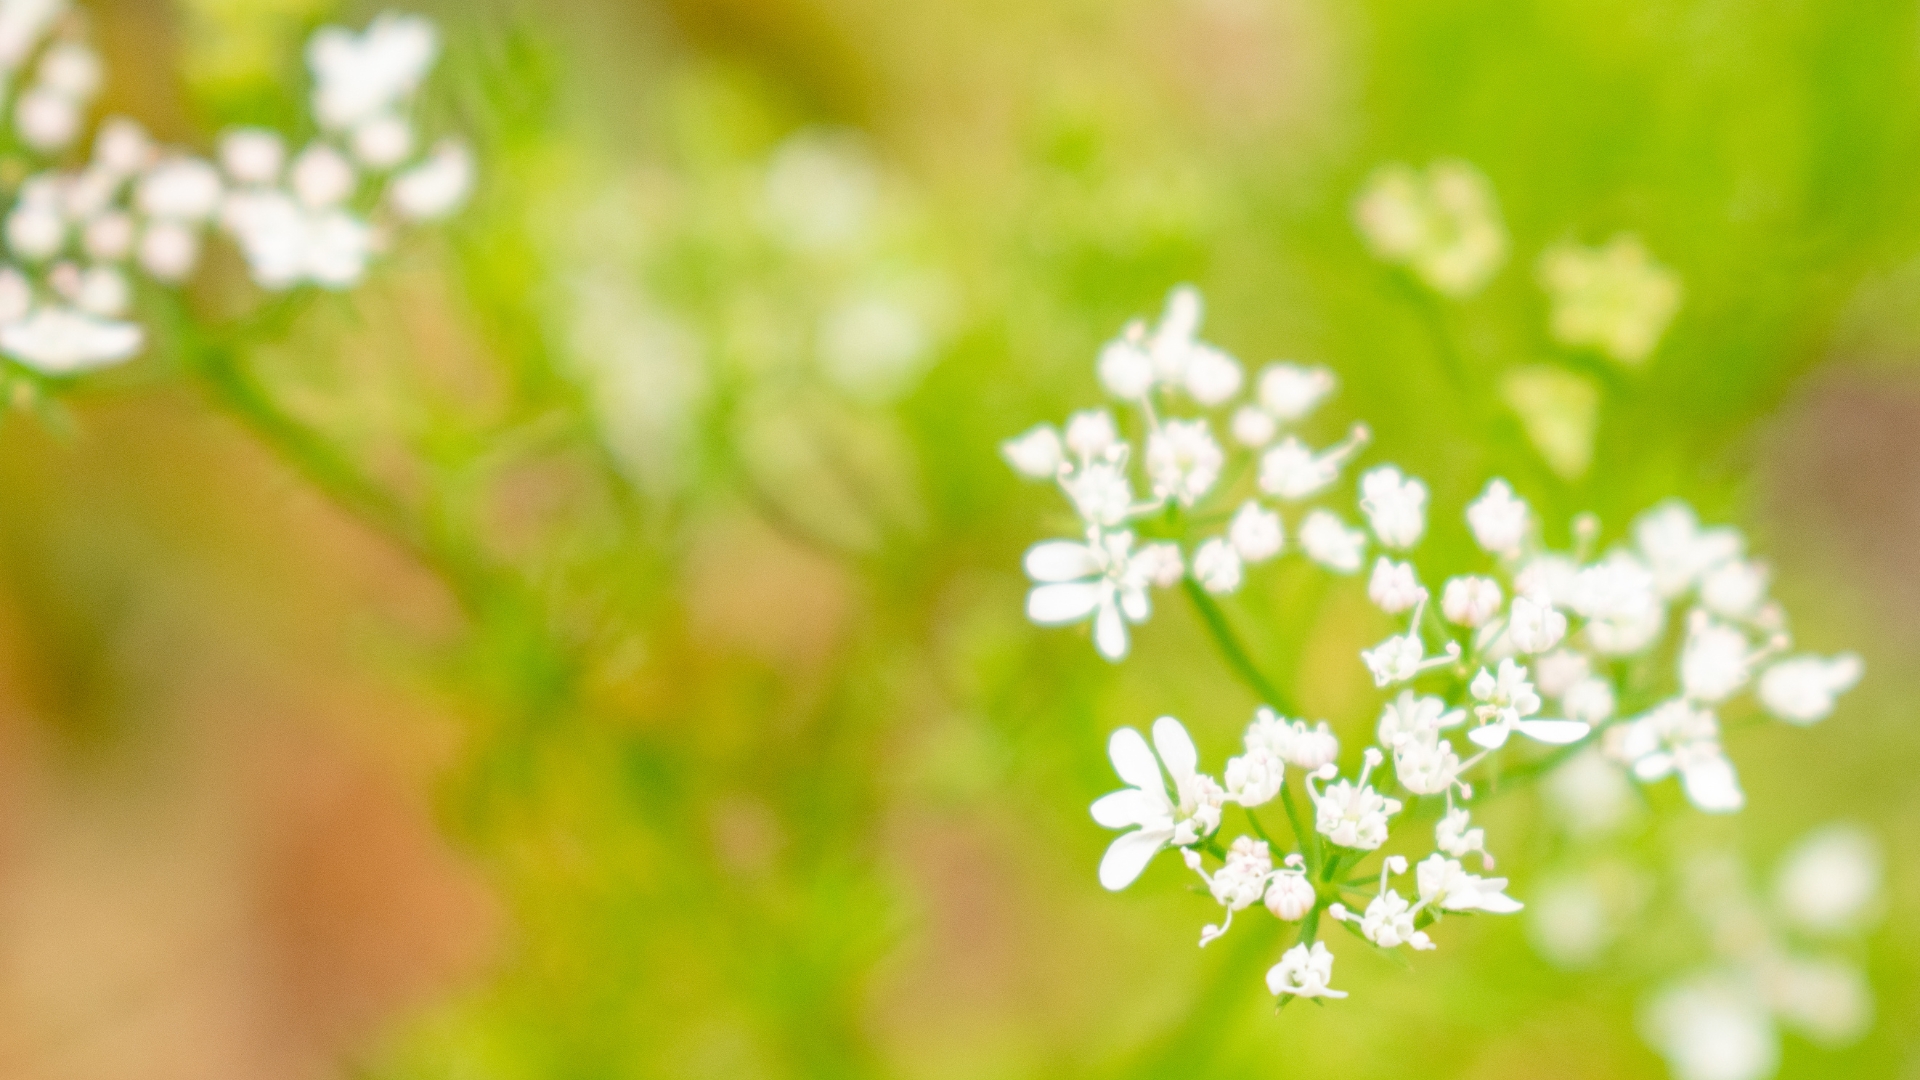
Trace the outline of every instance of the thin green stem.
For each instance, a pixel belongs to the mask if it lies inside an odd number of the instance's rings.
[[[1282,713],[1290,713],[1294,711],[1285,696],[1259,669],[1229,623],[1224,612],[1196,581],[1189,578],[1183,582],[1185,591],[1213,637],[1229,667],[1265,704]]]

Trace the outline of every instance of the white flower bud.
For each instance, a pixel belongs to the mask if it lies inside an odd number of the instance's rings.
[[[1227,539],[1213,538],[1202,543],[1194,554],[1192,571],[1194,577],[1209,593],[1230,594],[1241,586],[1243,572],[1241,557]]]
[[[1477,627],[1485,624],[1497,614],[1503,604],[1503,594],[1497,582],[1486,577],[1456,577],[1448,581],[1443,592],[1441,605],[1443,613],[1449,621],[1462,626]]]
[[[1284,545],[1284,529],[1280,516],[1253,500],[1249,500],[1242,505],[1231,520],[1228,533],[1229,540],[1244,562],[1253,565],[1278,556]]]
[[[1387,614],[1399,614],[1412,609],[1426,595],[1418,583],[1412,564],[1405,562],[1395,562],[1383,556],[1377,560],[1370,578],[1368,592],[1369,598]]]
[[[1004,442],[1001,447],[1002,456],[1019,474],[1030,479],[1039,480],[1053,479],[1058,473],[1064,458],[1060,436],[1050,425],[1041,424],[1016,438]]]
[[[1268,887],[1264,900],[1266,907],[1279,919],[1290,922],[1296,922],[1304,918],[1313,908],[1317,899],[1314,888],[1302,874],[1282,872],[1274,877]]]

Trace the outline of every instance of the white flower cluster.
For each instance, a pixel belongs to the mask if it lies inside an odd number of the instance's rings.
[[[1707,929],[1715,964],[1660,991],[1644,1005],[1641,1026],[1648,1041],[1665,1059],[1678,1080],[1763,1080],[1776,1072],[1780,1062],[1780,1027],[1790,1028],[1821,1045],[1842,1046],[1858,1040],[1872,1023],[1873,999],[1863,967],[1833,947],[1856,942],[1877,913],[1883,873],[1879,848],[1872,837],[1852,825],[1822,827],[1803,840],[1781,865],[1770,904],[1755,896],[1744,880],[1738,860],[1731,856],[1693,859],[1684,891]]]
[[[1568,242],[1554,246],[1541,256],[1538,275],[1552,302],[1551,327],[1554,337],[1565,345],[1591,347],[1622,363],[1637,364],[1651,354],[1679,306],[1682,292],[1678,274],[1656,263],[1637,237],[1623,234],[1599,248],[1587,249]]]
[[[1768,598],[1769,574],[1733,528],[1703,528],[1686,505],[1668,502],[1637,519],[1626,542],[1596,551],[1601,525],[1589,515],[1574,522],[1575,551],[1548,550],[1532,508],[1499,478],[1465,509],[1464,520],[1486,563],[1477,572],[1435,580],[1416,567],[1414,552],[1427,531],[1428,487],[1394,466],[1378,466],[1358,478],[1358,509],[1370,528],[1350,529],[1326,506],[1312,510],[1297,531],[1307,557],[1335,571],[1358,571],[1370,544],[1379,548],[1366,588],[1372,602],[1405,626],[1358,657],[1386,696],[1356,776],[1342,776],[1331,726],[1288,720],[1261,708],[1219,781],[1199,770],[1196,749],[1180,723],[1165,717],[1153,726],[1159,759],[1130,728],[1114,735],[1109,754],[1127,788],[1093,804],[1097,822],[1126,832],[1109,847],[1099,877],[1109,890],[1131,885],[1159,849],[1176,846],[1228,915],[1201,934],[1202,945],[1225,932],[1235,913],[1257,904],[1302,927],[1298,944],[1269,975],[1275,994],[1330,997],[1331,954],[1314,937],[1323,913],[1379,948],[1433,949],[1428,928],[1447,911],[1516,912],[1504,880],[1471,875],[1461,861],[1475,854],[1491,866],[1485,833],[1471,824],[1469,772],[1518,737],[1557,748],[1526,763],[1540,773],[1571,762],[1606,786],[1676,776],[1689,801],[1709,813],[1738,810],[1745,798],[1722,744],[1718,713],[1750,687],[1767,711],[1796,726],[1819,722],[1863,671],[1858,657],[1787,656],[1786,614]],[[1136,324],[1102,354],[1099,376],[1110,393],[1137,406],[1144,430],[1146,499],[1133,490],[1134,451],[1108,412],[1077,413],[1061,432],[1042,426],[1006,444],[1002,452],[1023,475],[1057,481],[1074,508],[1087,539],[1043,541],[1028,551],[1029,617],[1043,625],[1092,620],[1097,649],[1113,661],[1127,652],[1127,626],[1148,617],[1150,589],[1190,580],[1211,594],[1240,588],[1243,564],[1272,559],[1284,546],[1284,526],[1262,497],[1284,503],[1328,494],[1363,436],[1317,453],[1280,429],[1303,420],[1333,386],[1325,370],[1273,365],[1232,417],[1233,442],[1258,456],[1257,468],[1235,469],[1206,418],[1164,415],[1179,401],[1214,410],[1232,407],[1243,383],[1239,364],[1198,338],[1199,297],[1178,289],[1158,329]],[[1387,845],[1395,823],[1415,798],[1440,811],[1430,856],[1383,856],[1376,890],[1359,898],[1352,872]],[[1252,472],[1257,494],[1224,493],[1232,524],[1185,553],[1206,506],[1233,472]],[[1280,798],[1293,834],[1283,851],[1253,813]],[[1229,803],[1243,810],[1252,830],[1223,847],[1220,833]],[[1337,546],[1312,537],[1326,527],[1342,534]],[[1402,894],[1393,879],[1411,873],[1413,890]]]
[[[1399,162],[1378,168],[1369,178],[1354,205],[1354,218],[1363,237],[1380,260],[1407,266],[1432,289],[1449,296],[1462,297],[1476,293],[1505,262],[1509,243],[1489,180],[1471,165],[1456,159],[1434,162],[1424,173]]]
[[[421,152],[410,116],[413,96],[438,54],[433,24],[416,16],[381,15],[360,35],[332,26],[315,33],[307,54],[315,82],[312,105],[321,134],[292,155],[280,134],[257,129],[233,129],[220,138],[219,166],[183,150],[158,146],[132,119],[112,118],[102,124],[84,166],[36,171],[18,184],[4,218],[4,257],[0,259],[0,354],[46,376],[68,375],[128,360],[143,347],[145,332],[130,319],[133,269],[163,284],[181,283],[199,263],[204,234],[215,227],[234,238],[260,286],[280,290],[307,282],[338,289],[357,283],[396,222],[438,219],[462,204],[472,183],[473,163],[465,145],[451,140]],[[60,0],[0,0],[0,80],[31,63],[35,81],[17,100],[14,119],[22,143],[43,154],[63,151],[80,136],[85,112],[102,78],[98,56],[86,45],[83,19]]]
[[[1086,539],[1045,541],[1029,551],[1025,567],[1036,584],[1029,597],[1028,615],[1043,626],[1093,621],[1095,647],[1110,660],[1119,661],[1128,649],[1127,627],[1149,617],[1151,587],[1172,587],[1188,577],[1211,594],[1228,595],[1242,587],[1248,567],[1272,561],[1288,548],[1289,530],[1277,506],[1301,507],[1292,538],[1306,558],[1340,574],[1360,571],[1369,536],[1326,508],[1309,505],[1332,489],[1344,465],[1369,438],[1362,426],[1334,445],[1315,449],[1295,433],[1336,386],[1326,368],[1276,362],[1262,369],[1245,397],[1246,379],[1240,362],[1198,337],[1203,305],[1197,290],[1185,286],[1174,291],[1157,328],[1137,320],[1101,351],[1097,373],[1105,390],[1138,414],[1143,453],[1126,437],[1110,411],[1076,412],[1061,430],[1044,424],[1004,444],[1002,454],[1023,477],[1056,482],[1070,501]],[[1380,543],[1398,548],[1416,542],[1424,529],[1425,487],[1384,471],[1368,479],[1372,503],[1364,505]],[[1211,521],[1225,530],[1188,539]],[[1229,436],[1224,445],[1215,426],[1223,419]],[[1198,415],[1175,415],[1182,408],[1198,409]]]

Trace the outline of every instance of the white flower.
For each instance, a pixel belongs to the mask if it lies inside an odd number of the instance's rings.
[[[1370,177],[1353,207],[1356,224],[1377,258],[1409,266],[1427,285],[1448,296],[1463,297],[1478,291],[1506,259],[1507,238],[1488,179],[1463,161],[1444,160],[1433,163],[1424,175],[1402,163],[1383,166]]]
[[[1837,695],[1850,689],[1859,681],[1865,669],[1859,656],[1849,653],[1826,659],[1811,655],[1797,656],[1773,664],[1762,674],[1758,688],[1759,699],[1773,716],[1789,723],[1804,725],[1815,723],[1829,715],[1834,707]]]
[[[1425,590],[1420,587],[1411,564],[1404,562],[1397,563],[1383,556],[1377,560],[1369,581],[1368,594],[1373,603],[1389,614],[1399,614],[1414,608],[1426,595]]]
[[[1434,738],[1442,731],[1458,726],[1466,718],[1463,710],[1447,711],[1444,700],[1431,696],[1421,696],[1409,689],[1401,691],[1397,698],[1386,705],[1377,724],[1377,740],[1383,746],[1393,750],[1409,742]]]
[[[1132,557],[1132,533],[1093,533],[1086,544],[1069,541],[1045,541],[1029,549],[1024,561],[1027,573],[1036,583],[1028,598],[1028,617],[1041,626],[1066,625],[1092,619],[1096,649],[1111,662],[1124,658],[1128,647],[1127,622],[1141,623],[1150,615],[1151,605],[1146,589],[1151,579]]]
[[[1593,347],[1623,363],[1639,363],[1649,356],[1679,305],[1681,290],[1678,275],[1654,262],[1637,237],[1623,233],[1601,248],[1585,249],[1566,242],[1549,249],[1541,258],[1539,274],[1552,302],[1551,327],[1555,338],[1566,345]]]
[[[1388,818],[1400,811],[1402,804],[1397,800],[1382,796],[1367,783],[1371,770],[1384,760],[1380,750],[1369,747],[1365,756],[1365,766],[1357,783],[1341,779],[1328,784],[1324,792],[1315,790],[1309,780],[1308,789],[1316,806],[1316,830],[1338,846],[1360,850],[1376,850],[1384,843],[1388,834]],[[1330,765],[1322,772],[1333,773]]]
[[[1612,683],[1594,675],[1577,681],[1561,698],[1562,710],[1568,718],[1596,726],[1608,720],[1615,714],[1616,702]]]
[[[1198,340],[1197,335],[1203,316],[1203,303],[1197,289],[1183,285],[1171,291],[1161,322],[1150,334],[1143,322],[1136,321],[1128,326],[1120,339],[1104,347],[1097,367],[1103,386],[1117,397],[1128,400],[1143,398],[1155,385],[1183,389],[1197,402],[1208,407],[1222,404],[1238,393],[1244,376],[1238,363],[1218,349]]]
[[[1294,946],[1285,952],[1280,961],[1267,973],[1267,984],[1272,994],[1310,997],[1345,998],[1347,992],[1331,989],[1330,982],[1334,957],[1323,942],[1316,941],[1310,948],[1303,944]]]
[[[1260,460],[1258,483],[1264,492],[1284,500],[1293,501],[1307,498],[1322,491],[1337,479],[1342,463],[1367,442],[1368,434],[1364,428],[1358,428],[1345,441],[1317,454],[1298,439],[1290,436],[1264,452]]]
[[[1646,1039],[1666,1061],[1676,1080],[1763,1080],[1774,1075],[1779,1066],[1779,1037],[1767,1008],[1735,979],[1705,979],[1668,990],[1653,1000],[1643,1012],[1642,1027]]]
[[[1301,526],[1299,536],[1301,547],[1309,559],[1335,572],[1350,574],[1358,571],[1362,566],[1366,535],[1357,529],[1350,529],[1332,512],[1317,508],[1309,514]]]
[[[1135,334],[1112,342],[1103,347],[1097,362],[1097,376],[1108,393],[1121,400],[1135,400],[1145,397],[1155,384],[1155,370],[1153,361]]]
[[[311,210],[325,210],[338,206],[352,196],[358,185],[358,177],[351,162],[340,152],[324,142],[316,142],[305,148],[293,159],[288,176],[289,187],[304,206]]]
[[[42,306],[23,318],[0,327],[0,352],[42,374],[55,376],[74,374],[126,361],[140,350],[145,338],[139,325],[103,318],[60,306]]]
[[[1544,791],[1549,805],[1554,809],[1569,832],[1581,836],[1603,835],[1626,821],[1639,805],[1634,792],[1619,766],[1609,761],[1598,750],[1588,749],[1576,754],[1562,766],[1548,774],[1544,781]]]
[[[1338,755],[1338,742],[1325,720],[1310,729],[1304,720],[1289,723],[1265,706],[1256,711],[1256,718],[1249,728],[1244,741],[1250,750],[1257,745],[1266,747],[1273,755],[1286,763],[1310,772],[1318,770],[1334,761]]]
[[[1372,943],[1382,948],[1396,948],[1405,943],[1416,950],[1430,950],[1436,947],[1426,932],[1415,929],[1416,909],[1395,890],[1387,889],[1375,897],[1359,920],[1361,933]],[[1336,905],[1339,910],[1335,917],[1342,922],[1352,918],[1343,907]]]
[[[264,129],[243,127],[230,129],[221,135],[218,148],[221,165],[234,182],[245,185],[267,186],[278,182],[286,157],[285,145],[279,133]]]
[[[1763,562],[1735,559],[1723,563],[1706,574],[1700,585],[1701,602],[1710,611],[1727,619],[1744,620],[1753,618],[1765,602],[1771,573]]]
[[[1268,880],[1274,875],[1273,862],[1266,843],[1242,835],[1228,849],[1224,865],[1210,876],[1201,870],[1199,854],[1189,848],[1184,853],[1190,866],[1205,880],[1214,899],[1228,910],[1228,915],[1223,924],[1203,927],[1199,945],[1203,947],[1226,932],[1230,927],[1233,914],[1262,901],[1267,889]]]
[[[1361,508],[1367,515],[1376,536],[1384,546],[1394,549],[1406,549],[1416,544],[1424,533],[1427,488],[1420,480],[1404,477],[1394,466],[1383,466],[1367,472],[1361,479]]]
[[[1444,655],[1429,661],[1425,659],[1424,647],[1419,628],[1424,615],[1426,598],[1422,592],[1411,618],[1411,627],[1407,633],[1390,638],[1372,650],[1361,652],[1362,659],[1380,687],[1409,680],[1426,670],[1452,663],[1459,656],[1459,646],[1450,640]]]
[[[1451,578],[1443,591],[1441,607],[1448,620],[1456,624],[1469,627],[1478,627],[1485,624],[1499,612],[1503,602],[1503,595],[1499,585],[1492,578],[1467,576]]]
[[[0,265],[0,325],[10,324],[26,316],[31,308],[33,300],[32,289],[26,277],[18,269],[11,266]]]
[[[1271,414],[1258,406],[1245,405],[1235,411],[1230,422],[1230,430],[1235,440],[1244,446],[1258,448],[1267,445],[1277,434],[1278,424]]]
[[[1467,766],[1458,757],[1450,741],[1429,735],[1425,738],[1406,740],[1394,749],[1394,771],[1402,785],[1415,795],[1437,795],[1447,791],[1459,782],[1459,774]]]
[[[1652,574],[1655,586],[1662,597],[1673,597],[1690,589],[1708,572],[1722,563],[1739,557],[1745,543],[1737,531],[1727,528],[1702,530],[1692,509],[1684,502],[1672,500],[1642,515],[1634,525],[1635,541]]]
[[[1260,373],[1256,393],[1262,411],[1281,423],[1295,423],[1308,417],[1336,386],[1335,378],[1327,368],[1318,366],[1310,368],[1290,363],[1276,363],[1266,366]]]
[[[1769,1002],[1780,1019],[1816,1041],[1836,1048],[1858,1040],[1871,1026],[1873,1014],[1873,995],[1864,971],[1842,960],[1783,957],[1761,969],[1761,978]]]
[[[424,161],[396,175],[388,189],[387,197],[395,212],[409,221],[422,222],[440,220],[462,207],[471,191],[476,171],[472,152],[461,140],[447,139],[438,143]]]
[[[1509,914],[1522,910],[1523,904],[1505,895],[1507,880],[1503,878],[1485,878],[1467,873],[1458,861],[1436,853],[1421,862],[1416,868],[1416,880],[1422,904],[1446,911],[1480,911],[1496,914]]]
[[[322,127],[332,130],[345,130],[379,115],[413,94],[433,63],[438,50],[437,34],[431,21],[415,16],[386,13],[375,18],[359,36],[341,27],[325,27],[312,36],[306,57],[315,79],[313,110]]]
[[[1190,506],[1209,491],[1218,479],[1225,456],[1204,419],[1169,421],[1148,436],[1144,465],[1156,496],[1174,499],[1183,505]]]
[[[210,218],[219,207],[223,189],[219,175],[212,165],[197,158],[181,156],[168,159],[158,163],[141,176],[135,187],[134,202],[138,209],[147,216],[176,222],[197,223]]]
[[[1869,832],[1856,825],[1842,823],[1823,827],[1803,838],[1781,862],[1775,881],[1775,892],[1780,910],[1800,928],[1818,934],[1832,934],[1862,927],[1879,897],[1885,873],[1880,847]]]
[[[1061,476],[1059,483],[1082,519],[1090,526],[1108,528],[1121,524],[1134,514],[1135,507],[1132,488],[1125,466],[1125,453],[1120,451],[1113,460],[1091,462],[1072,472]]]
[[[197,264],[201,247],[200,235],[193,226],[171,221],[153,221],[141,232],[136,256],[143,270],[162,282],[179,282],[189,275]]]
[[[1065,444],[1073,454],[1085,461],[1103,457],[1122,445],[1112,415],[1104,410],[1084,410],[1070,415],[1065,430]]]
[[[1282,871],[1275,874],[1270,883],[1264,898],[1265,905],[1279,919],[1290,922],[1296,922],[1304,918],[1315,906],[1317,897],[1314,887],[1300,871]]]
[[[91,259],[101,262],[116,262],[126,257],[132,250],[136,227],[134,217],[122,211],[107,211],[96,216],[86,224],[82,232],[82,248]]]
[[[1477,543],[1487,552],[1506,558],[1518,558],[1529,526],[1529,511],[1526,503],[1516,498],[1510,486],[1503,479],[1495,479],[1489,483],[1482,495],[1467,508],[1467,521]]]
[[[1229,594],[1237,590],[1242,583],[1243,571],[1241,557],[1233,546],[1225,539],[1216,537],[1203,542],[1194,553],[1192,568],[1193,577],[1211,594]]]
[[[1725,700],[1744,686],[1749,680],[1754,651],[1746,635],[1731,627],[1705,618],[1697,620],[1690,631],[1680,657],[1680,675],[1683,688],[1690,699],[1709,704],[1716,704]]]
[[[1262,806],[1277,796],[1285,780],[1285,761],[1262,742],[1256,742],[1249,731],[1246,754],[1229,759],[1224,774],[1227,797],[1246,808]]]
[[[1713,712],[1698,708],[1681,698],[1660,705],[1646,715],[1608,729],[1608,748],[1611,755],[1631,766],[1637,778],[1648,783],[1678,771],[1688,799],[1706,812],[1732,812],[1745,804],[1735,771],[1720,747],[1718,722]]]
[[[1152,726],[1157,758],[1137,730],[1123,727],[1110,737],[1109,754],[1116,771],[1128,787],[1098,799],[1091,808],[1095,821],[1110,829],[1133,829],[1114,840],[1102,860],[1098,876],[1103,887],[1116,892],[1135,881],[1155,853],[1168,845],[1187,846],[1213,833],[1220,825],[1222,792],[1210,777],[1196,772],[1197,752],[1183,727],[1172,717],[1162,717]],[[1173,782],[1173,797],[1168,796],[1162,764]]]
[[[1593,883],[1576,878],[1550,882],[1536,888],[1528,906],[1531,916],[1528,927],[1530,939],[1536,951],[1551,964],[1562,969],[1576,970],[1588,967],[1598,960],[1613,936],[1605,898]]]
[[[1547,604],[1537,602],[1525,596],[1516,596],[1511,603],[1506,637],[1515,648],[1524,653],[1535,654],[1547,652],[1556,647],[1564,637],[1567,629],[1567,620],[1565,616]]]
[[[1132,569],[1156,587],[1169,588],[1179,584],[1186,575],[1186,568],[1177,545],[1170,542],[1157,542],[1142,546],[1132,552]]]
[[[1254,564],[1266,561],[1278,555],[1284,547],[1284,527],[1278,514],[1268,510],[1255,500],[1248,500],[1237,510],[1229,525],[1228,539],[1244,562]]]
[[[1036,480],[1049,480],[1055,478],[1064,462],[1064,450],[1059,434],[1050,425],[1040,424],[1015,439],[1008,440],[1001,445],[1002,456],[1021,476]]]
[[[1537,689],[1544,697],[1555,698],[1563,696],[1576,684],[1591,674],[1591,661],[1582,653],[1567,648],[1536,657],[1532,662],[1533,678]]]
[[[1464,808],[1450,808],[1436,826],[1436,848],[1455,859],[1464,859],[1471,853],[1479,853],[1485,866],[1492,866],[1494,861],[1485,848],[1485,829],[1470,827],[1470,812]]]
[[[390,169],[405,161],[414,149],[414,132],[412,126],[402,117],[391,114],[384,114],[361,123],[351,133],[351,147],[354,157],[367,167],[378,170]]]
[[[22,141],[38,151],[51,153],[69,145],[79,133],[82,117],[82,107],[72,97],[46,86],[37,86],[30,89],[19,98],[15,108],[14,121]]]
[[[64,41],[51,46],[41,59],[37,73],[39,82],[49,89],[76,101],[83,101],[93,96],[99,90],[103,73],[100,59],[93,49],[83,43],[75,41]]]
[[[1481,702],[1474,710],[1483,725],[1468,733],[1468,739],[1488,749],[1498,749],[1504,745],[1512,732],[1516,731],[1538,741],[1556,745],[1577,742],[1592,730],[1588,724],[1571,720],[1527,719],[1539,711],[1541,701],[1528,678],[1528,669],[1510,659],[1501,660],[1497,675],[1483,667],[1468,687],[1475,699]]]

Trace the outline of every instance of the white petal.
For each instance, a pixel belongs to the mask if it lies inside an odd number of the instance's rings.
[[[1168,772],[1178,783],[1193,776],[1197,767],[1197,751],[1184,727],[1171,716],[1157,719],[1152,729],[1155,747]]]
[[[1522,910],[1524,905],[1520,902],[1502,893],[1481,894],[1476,906],[1478,910],[1495,914],[1510,914]]]
[[[1100,575],[1100,568],[1087,544],[1057,539],[1036,544],[1025,555],[1024,566],[1030,577],[1039,582],[1073,582]]]
[[[1104,855],[1099,868],[1099,879],[1102,886],[1111,891],[1120,891],[1137,879],[1153,856],[1171,840],[1171,830],[1149,830],[1143,829],[1124,834],[1113,841]]]
[[[1028,617],[1039,625],[1063,625],[1084,620],[1099,604],[1102,589],[1097,582],[1069,582],[1036,586],[1029,594],[1027,607]]]
[[[1169,816],[1168,802],[1164,795],[1156,796],[1152,788],[1144,789],[1134,787],[1108,794],[1095,801],[1090,808],[1095,821],[1104,827],[1118,829],[1157,823]],[[1158,783],[1157,768],[1153,779]]]
[[[1556,745],[1564,745],[1576,742],[1588,735],[1592,729],[1588,723],[1570,720],[1521,720],[1518,726],[1522,733],[1540,742]]]
[[[1635,761],[1632,770],[1637,779],[1643,781],[1653,781],[1664,777],[1672,771],[1673,763],[1671,755],[1664,753],[1648,754]]]
[[[1094,639],[1097,651],[1109,661],[1117,662],[1125,657],[1128,647],[1128,640],[1125,621],[1117,605],[1110,602],[1099,603],[1094,628]],[[1048,586],[1052,588],[1065,588],[1071,586]]]
[[[1150,599],[1144,588],[1127,588],[1120,591],[1119,598],[1121,610],[1128,620],[1136,624],[1145,621],[1151,613]]]
[[[1476,744],[1490,750],[1500,749],[1507,741],[1510,731],[1503,723],[1479,727],[1467,733],[1467,737]]]
[[[1116,772],[1123,781],[1135,788],[1150,792],[1165,792],[1165,782],[1159,765],[1143,736],[1133,728],[1121,728],[1112,734],[1109,744],[1109,755]]]
[[[1699,809],[1712,813],[1725,813],[1740,810],[1744,804],[1744,795],[1739,785],[1737,775],[1730,761],[1724,757],[1718,757],[1691,766],[1684,771],[1682,779],[1687,796]]]

